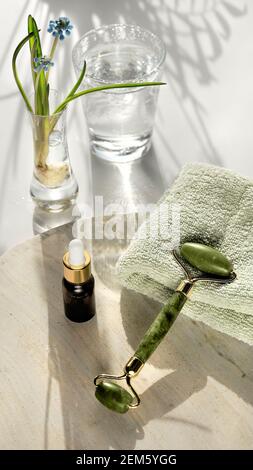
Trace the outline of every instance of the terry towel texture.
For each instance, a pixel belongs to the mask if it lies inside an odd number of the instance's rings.
[[[184,306],[183,313],[196,320],[200,320],[213,328],[230,335],[249,344],[253,345],[253,182],[222,168],[204,164],[189,164],[184,167],[171,189],[167,191],[158,204],[156,213],[160,204],[166,201],[170,206],[175,203],[180,204],[180,241],[199,241],[219,248],[233,263],[237,276],[237,280],[226,286],[203,283],[196,284],[192,292],[191,298]],[[126,252],[119,261],[118,270],[121,282],[127,287],[165,303],[184,275],[175,262],[169,249],[170,241],[157,236],[144,239],[134,239]],[[142,234],[146,230],[145,223],[140,229]]]

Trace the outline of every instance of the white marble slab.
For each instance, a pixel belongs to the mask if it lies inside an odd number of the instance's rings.
[[[125,247],[125,241],[96,241],[88,245],[94,261],[93,271],[96,281],[97,317],[88,324],[78,325],[66,321],[63,312],[61,288],[62,268],[61,257],[71,233],[68,226],[31,239],[7,252],[0,258],[0,342],[1,346],[0,363],[0,449],[216,449],[253,449],[253,374],[252,369],[253,349],[238,341],[216,332],[181,315],[168,335],[135,381],[142,400],[141,406],[125,415],[118,415],[105,409],[94,397],[93,377],[102,372],[120,373],[122,367],[134,351],[142,335],[158,311],[160,306],[146,298],[120,288],[114,270],[116,259]]]

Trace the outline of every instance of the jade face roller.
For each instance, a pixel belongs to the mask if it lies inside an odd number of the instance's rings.
[[[186,277],[180,284],[165,306],[161,310],[147,331],[134,354],[126,364],[122,375],[118,376],[103,374],[98,375],[94,380],[96,388],[95,395],[98,400],[105,406],[110,409],[119,413],[125,413],[131,408],[135,408],[140,404],[140,400],[139,396],[131,384],[131,379],[137,375],[165,336],[173,324],[184,305],[194,284],[201,281],[225,284],[233,281],[236,277],[231,262],[218,250],[200,243],[185,243],[181,246],[180,253],[181,257],[189,263],[194,268],[202,272],[198,277],[193,277],[192,275],[182,262],[177,252],[174,249],[173,254],[175,259],[182,269]],[[130,392],[121,386],[111,380],[125,380]]]

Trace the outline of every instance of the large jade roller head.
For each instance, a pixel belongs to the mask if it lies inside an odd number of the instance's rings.
[[[211,282],[217,282],[221,284],[232,282],[236,278],[232,264],[220,251],[212,247],[199,243],[184,243],[178,252],[174,250],[173,253],[175,259],[182,269],[185,275],[185,277],[169,300],[160,311],[142,339],[134,354],[125,366],[123,374],[118,376],[103,374],[98,375],[94,380],[96,388],[95,396],[103,405],[109,409],[119,413],[125,413],[131,408],[136,408],[140,403],[140,398],[131,383],[131,379],[136,376],[163,339],[173,324],[188,298],[189,293],[196,282],[200,281]],[[200,272],[198,276],[192,274],[187,267],[185,260],[196,271]],[[124,380],[128,390],[115,382]]]
[[[212,274],[216,276],[224,277],[229,278],[233,271],[233,266],[231,262],[218,250],[209,246],[204,245],[199,243],[184,243],[181,247],[180,252],[181,256],[192,266],[205,273]]]

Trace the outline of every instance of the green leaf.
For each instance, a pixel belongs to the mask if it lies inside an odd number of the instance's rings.
[[[22,48],[30,39],[33,35],[34,33],[32,32],[26,36],[18,45],[14,52],[12,60],[12,68],[15,81],[22,96],[29,111],[33,113],[33,110],[31,105],[28,99],[20,81],[18,75],[16,65],[17,56]]]
[[[33,30],[33,26],[32,28],[33,23],[32,21],[33,19],[31,15],[29,15],[28,18],[28,34],[31,33],[33,33],[34,34],[30,37],[29,42],[31,58],[31,70],[33,79],[33,83],[35,84],[36,76],[36,74],[34,70],[34,58],[37,57],[36,52],[36,48],[37,38],[36,40]]]
[[[35,113],[42,115],[48,115],[49,111],[49,103],[47,91],[47,82],[45,77],[45,73],[43,70],[40,74],[40,76],[35,98]],[[34,65],[33,59],[42,57],[42,49],[40,40],[39,31],[35,20],[30,14],[28,17],[28,33],[33,32],[34,34],[33,38],[28,42],[30,43],[31,59]],[[34,84],[36,80],[36,72],[34,72],[32,65],[32,72]]]
[[[86,61],[84,61],[83,67],[81,71],[80,75],[76,83],[72,89],[69,94],[68,94],[66,99],[67,99],[72,96],[76,92],[80,85],[84,77],[86,70]]]
[[[87,89],[78,93],[72,95],[66,98],[55,110],[53,114],[59,113],[60,112],[64,109],[69,102],[80,97],[81,96],[99,91],[103,91],[111,89],[128,88],[132,87],[133,88],[149,86],[155,86],[166,85],[166,83],[164,82],[141,82],[139,83],[127,83],[113,84],[96,87]]]

